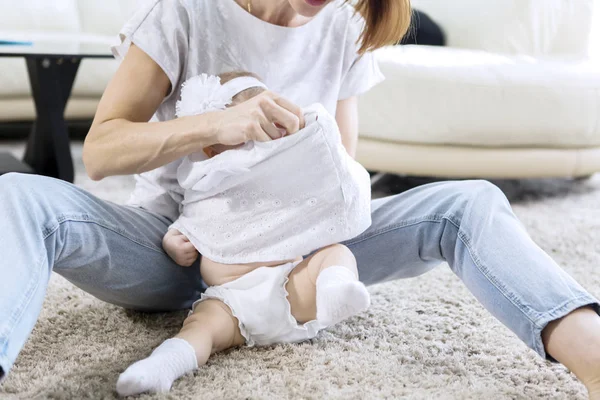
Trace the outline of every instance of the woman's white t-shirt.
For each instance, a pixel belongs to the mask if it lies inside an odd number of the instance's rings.
[[[164,71],[171,81],[172,89],[155,114],[152,121],[163,121],[175,118],[175,105],[180,96],[181,84],[189,78],[202,73],[217,75],[231,71],[246,71],[256,73],[270,89],[302,107],[321,102],[330,114],[335,115],[337,102],[363,93],[381,81],[383,77],[372,54],[358,56],[359,38],[364,22],[350,5],[341,0],[335,0],[327,6],[313,19],[304,25],[292,28],[274,25],[256,18],[232,0],[153,0],[137,12],[121,31],[121,45],[112,49],[116,57],[122,60],[132,42],[149,55]],[[136,187],[128,204],[139,206],[173,220],[178,217],[182,192],[175,178],[179,160],[157,169],[136,176]]]

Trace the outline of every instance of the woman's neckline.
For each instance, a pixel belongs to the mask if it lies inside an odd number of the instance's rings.
[[[251,23],[258,25],[266,26],[272,29],[277,29],[282,32],[297,32],[302,31],[309,28],[313,24],[315,24],[318,20],[324,16],[328,7],[332,7],[336,2],[334,1],[329,4],[318,14],[314,18],[303,24],[298,26],[293,27],[283,26],[271,23],[263,20],[257,17],[250,13],[234,0],[218,0],[219,2],[228,3],[227,6],[233,8],[235,12],[239,14],[242,18],[246,18]]]

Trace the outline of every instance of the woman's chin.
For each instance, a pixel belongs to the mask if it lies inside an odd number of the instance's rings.
[[[331,0],[289,0],[290,4],[295,11],[300,15],[307,18],[311,18],[316,16]]]

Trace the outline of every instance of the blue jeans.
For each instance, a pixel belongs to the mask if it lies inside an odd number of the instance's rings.
[[[66,182],[44,177],[15,174],[0,176],[0,366],[5,373],[9,371],[37,320],[51,272],[55,271],[79,287],[104,301],[132,309],[159,311],[187,309],[199,298],[203,286],[198,267],[180,268],[162,251],[161,240],[171,221],[141,209],[106,202]],[[565,272],[533,242],[513,213],[506,198],[498,188],[484,180],[432,184],[420,187],[396,196],[373,201],[373,224],[369,230],[346,244],[356,256],[362,281],[369,284],[421,275],[445,261],[488,310],[542,357],[546,356],[540,333],[549,322],[585,305],[598,306],[598,302]]]

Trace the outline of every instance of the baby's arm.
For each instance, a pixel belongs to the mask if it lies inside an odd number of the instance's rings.
[[[168,255],[180,266],[189,267],[195,262],[199,254],[198,252],[188,238],[176,229],[169,229],[165,235],[162,242],[163,248]]]
[[[203,150],[206,155],[210,158],[211,158],[225,151],[235,149],[240,147],[243,145],[228,145],[216,144],[209,147],[204,148]]]

